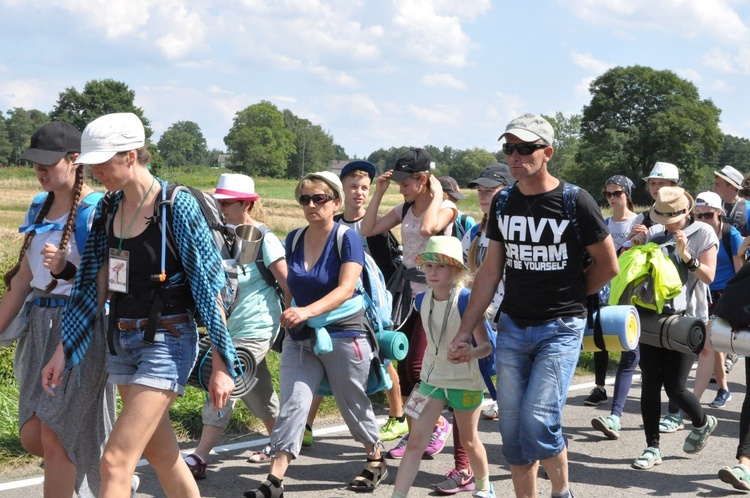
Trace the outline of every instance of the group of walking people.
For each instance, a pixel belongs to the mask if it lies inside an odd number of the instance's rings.
[[[655,239],[671,239],[688,275],[681,292],[685,314],[710,325],[710,306],[745,258],[750,211],[738,194],[745,179],[730,165],[716,173],[714,191],[692,196],[681,188],[677,166],[659,161],[645,180],[655,202],[649,211],[637,216],[631,199],[636,185],[622,174],[608,178],[602,194],[614,213],[606,221],[591,194],[550,174],[547,166],[553,155],[554,130],[543,117],[526,113],[510,122],[501,136],[507,164],[490,164],[469,186],[476,189],[483,218],[465,233],[456,201],[463,198],[454,179],[432,176],[428,152],[411,148],[383,175],[369,161],[351,161],[338,176],[328,171],[306,174],[293,192],[307,223],[281,240],[267,229],[261,199],[250,176],[223,173],[214,194],[230,229],[247,224],[263,233],[256,260],[242,263],[222,258],[194,196],[180,190],[168,204],[169,184],[150,173],[144,128],[136,114],[116,113],[93,120],[82,133],[67,123],[53,122],[38,129],[22,158],[32,163],[45,195],[37,198],[23,221],[24,240],[17,265],[5,275],[6,292],[0,305],[0,333],[20,311],[28,315],[28,332],[17,342],[14,369],[20,387],[19,424],[22,445],[45,461],[45,496],[132,496],[139,484],[134,468],[142,455],[151,463],[167,496],[200,496],[196,480],[206,479],[210,451],[220,440],[236,401],[231,395],[241,369],[235,347],[250,349],[257,363],[255,388],[241,398],[270,434],[269,446],[248,456],[249,463],[271,463],[267,477],[244,495],[251,498],[283,497],[283,479],[305,443],[310,445],[320,383],[327,380],[345,423],[366,454],[362,470],[347,483],[353,492],[373,492],[388,475],[387,459],[402,459],[391,497],[407,497],[423,455],[440,452],[453,431],[454,467],[434,488],[440,495],[468,491],[481,498],[495,497],[487,456],[477,431],[486,386],[478,361],[492,354],[491,336],[496,329],[496,403],[485,417],[497,418],[517,497],[536,497],[539,463],[543,464],[555,498],[570,497],[566,440],[562,433],[562,412],[580,353],[589,297],[598,295],[618,273],[617,254]],[[641,470],[662,463],[659,434],[684,425],[682,413],[693,423],[683,449],[692,454],[702,450],[718,422],[698,402],[713,372],[719,382],[718,407],[731,400],[721,356],[708,347],[701,355],[694,394],[684,387],[695,356],[643,344],[621,355],[610,416],[593,418],[592,426],[613,440],[619,437],[623,408],[636,365],[640,364],[643,382],[641,410],[647,447],[632,465]],[[409,339],[407,358],[387,368],[395,386],[388,392],[389,420],[381,429],[366,391],[375,349],[361,280],[367,252],[387,275],[393,298],[393,322]],[[198,354],[198,319],[210,337],[213,354],[201,439],[195,451],[183,458],[169,420],[169,407],[183,394]],[[750,489],[748,436],[742,432],[738,465],[722,469],[721,478],[739,489]],[[605,400],[606,353],[596,353],[596,386],[585,403],[595,405]],[[276,394],[266,359],[273,344],[281,344],[280,397]],[[379,207],[393,181],[404,200],[381,217]],[[224,290],[228,265],[238,274],[230,317]],[[83,179],[86,166],[108,192],[97,197]],[[676,408],[661,419],[660,393],[663,386]],[[402,253],[395,251],[391,230],[401,225]],[[728,248],[722,248],[723,224],[730,223]],[[115,415],[115,385],[123,402],[121,412]],[[387,453],[382,441],[402,438]],[[373,181],[376,190],[365,208]],[[442,412],[451,407],[452,423]]]

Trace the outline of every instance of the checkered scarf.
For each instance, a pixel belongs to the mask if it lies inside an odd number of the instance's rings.
[[[172,230],[180,259],[184,267],[197,310],[206,325],[214,348],[224,360],[230,375],[234,378],[238,373],[238,358],[217,303],[217,296],[227,282],[221,258],[207,224],[196,201],[187,192],[179,192],[172,207]],[[93,223],[80,263],[68,304],[64,310],[62,318],[62,335],[67,369],[71,369],[83,360],[94,330],[93,326],[97,310],[97,276],[104,263],[105,256],[108,252],[106,227],[107,213],[114,213],[122,197],[122,190],[112,197],[108,196],[98,204]],[[166,188],[166,182],[162,182],[162,188]],[[111,207],[107,205],[111,200]]]

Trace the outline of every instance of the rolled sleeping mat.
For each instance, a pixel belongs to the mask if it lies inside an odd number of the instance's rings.
[[[615,305],[602,307],[594,313],[594,324],[599,316],[602,333],[602,337],[605,348],[603,349],[597,346],[593,328],[587,328],[584,333],[582,346],[584,351],[594,352],[599,351],[633,351],[638,343],[641,332],[641,324],[639,314],[636,308],[630,305]]]
[[[706,336],[704,323],[698,319],[677,314],[667,315],[641,312],[640,316],[641,322],[641,330],[640,343],[672,350],[687,354],[699,354],[703,348]]]
[[[378,335],[378,341],[381,352],[384,358],[399,361],[403,360],[408,353],[409,343],[408,339],[404,333],[398,331],[384,330]]]
[[[256,361],[251,351],[243,347],[235,347],[241,367],[240,374],[234,378],[235,388],[231,396],[233,398],[239,398],[250,392],[257,382],[256,373]],[[212,350],[209,336],[203,336],[199,342],[199,351],[196,363],[188,379],[187,384],[194,387],[207,391],[212,371]]]
[[[711,343],[715,350],[719,352],[732,353],[741,355],[750,356],[750,329],[747,328],[733,329],[729,322],[720,317],[716,317],[711,325],[710,337]]]

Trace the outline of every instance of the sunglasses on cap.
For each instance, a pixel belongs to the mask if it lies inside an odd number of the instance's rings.
[[[312,201],[316,205],[321,205],[326,203],[334,199],[333,197],[326,194],[315,194],[311,195],[303,194],[298,199],[299,204],[303,206],[307,205]]]
[[[618,191],[612,191],[614,192],[604,191],[603,193],[604,197],[608,199],[613,197],[618,198],[620,198],[624,193],[623,189]]]
[[[519,155],[526,156],[531,154],[540,149],[544,149],[550,146],[545,144],[527,143],[504,143],[502,146],[502,150],[505,155],[512,155],[514,151],[517,151]]]
[[[704,213],[695,213],[695,215],[697,219],[701,219],[712,220],[714,217],[715,213],[713,212],[706,212]]]

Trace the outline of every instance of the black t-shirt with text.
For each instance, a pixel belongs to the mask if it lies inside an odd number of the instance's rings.
[[[517,187],[512,189],[498,220],[497,213],[497,196],[493,201],[489,215],[488,238],[504,243],[506,263],[504,268],[505,282],[505,294],[500,310],[506,313],[521,327],[540,325],[558,318],[586,315],[586,297],[583,267],[584,249],[579,242],[572,223],[567,218],[563,203],[564,182],[560,181],[559,186],[547,193],[524,196]],[[592,197],[585,190],[579,189],[575,210],[583,246],[587,246],[604,240],[609,233],[598,206]]]

